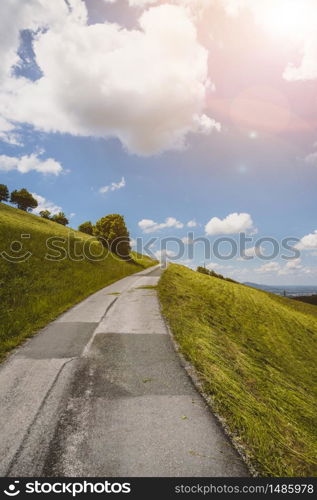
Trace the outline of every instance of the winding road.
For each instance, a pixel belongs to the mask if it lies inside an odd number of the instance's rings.
[[[162,271],[158,266],[123,279],[94,294],[64,314],[14,352],[0,368],[0,476],[30,476],[185,477],[248,476],[248,471],[185,372],[175,351],[161,315],[155,288]]]

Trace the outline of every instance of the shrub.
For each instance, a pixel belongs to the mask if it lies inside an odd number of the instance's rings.
[[[52,218],[51,217],[51,212],[48,210],[42,210],[44,211],[40,211],[39,215],[43,218],[48,219]]]
[[[59,224],[66,226],[69,222],[69,220],[68,220],[63,212],[59,212],[58,214],[52,216],[51,220]]]
[[[234,280],[229,278],[225,278],[223,275],[219,274],[212,270],[208,270],[207,268],[200,266],[198,266],[196,271],[203,274],[220,279],[234,283],[238,283]]]
[[[94,233],[94,228],[91,222],[90,221],[86,221],[88,222],[85,222],[80,225],[79,224],[78,230],[83,233],[90,235],[93,235]]]

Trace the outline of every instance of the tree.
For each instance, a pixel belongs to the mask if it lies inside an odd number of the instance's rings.
[[[24,188],[20,190],[19,191],[15,190],[11,193],[10,202],[17,205],[18,208],[22,210],[27,211],[31,210],[37,207],[38,206],[38,202],[37,201],[28,190]]]
[[[0,184],[0,202],[4,201],[8,201],[9,199],[9,191],[7,186],[3,184]]]
[[[208,275],[210,275],[210,271],[207,268],[200,266],[197,267],[197,272]]]
[[[39,214],[42,218],[49,219],[51,218],[51,212],[48,210],[41,210]]]
[[[94,228],[91,222],[89,221],[82,223],[78,228],[79,231],[85,233],[89,235],[93,235],[94,233]]]
[[[96,224],[95,234],[100,241],[101,241],[103,245],[108,247],[113,253],[124,259],[129,259],[131,250],[129,234],[124,219],[124,217],[118,214],[111,214],[100,219]]]
[[[217,273],[213,270],[208,270],[207,268],[200,266],[197,267],[197,272],[208,275],[209,276],[218,278],[222,279],[226,279],[223,276],[223,275]]]
[[[52,216],[51,220],[59,224],[66,226],[69,222],[69,220],[68,220],[63,212],[59,212],[58,214]]]

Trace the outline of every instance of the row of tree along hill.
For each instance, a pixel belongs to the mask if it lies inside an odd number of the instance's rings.
[[[81,224],[78,228],[79,231],[97,238],[103,245],[111,250],[115,254],[127,259],[130,257],[131,250],[129,233],[125,224],[124,217],[118,214],[110,214],[97,221],[95,225],[88,221]],[[7,185],[0,184],[0,202],[5,201],[14,204],[20,209],[24,211],[31,211],[38,207],[38,203],[31,193],[24,188],[19,190],[13,190],[10,195]],[[66,226],[70,222],[62,211],[53,215],[47,209],[39,212],[41,217]]]
[[[0,184],[0,202],[4,201],[8,201],[13,204],[17,206],[20,210],[27,211],[35,210],[38,206],[38,201],[34,197],[27,189],[23,188],[19,190],[13,190],[10,195],[7,185]],[[55,222],[66,226],[69,222],[63,211],[53,215],[47,210],[40,211],[40,216],[44,218],[49,219]]]
[[[196,270],[197,272],[213,277],[227,281],[234,283],[238,283],[238,282],[230,278],[224,277],[224,276],[220,274],[215,272],[214,270],[210,270],[205,267],[199,266],[198,266]]]

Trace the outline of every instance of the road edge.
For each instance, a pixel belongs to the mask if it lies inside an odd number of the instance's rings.
[[[203,386],[203,382],[196,369],[188,359],[182,354],[180,345],[176,340],[168,322],[163,313],[161,302],[159,298],[159,294],[157,292],[160,311],[162,317],[174,349],[179,359],[181,365],[184,369],[188,377],[205,402],[208,408],[214,417],[224,433],[246,466],[252,477],[260,477],[260,473],[256,469],[251,459],[249,458],[245,448],[238,440],[238,436],[231,431],[224,417],[223,417],[216,411],[213,397],[206,393]]]

